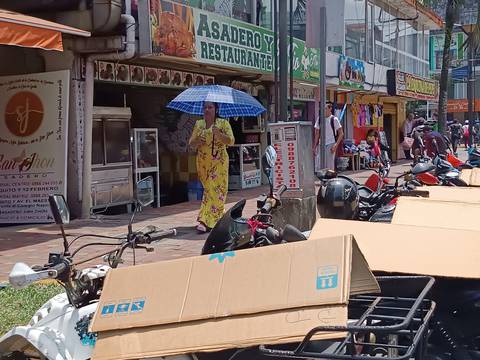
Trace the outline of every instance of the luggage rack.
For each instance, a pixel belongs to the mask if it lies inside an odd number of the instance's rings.
[[[423,276],[386,276],[377,278],[382,290],[381,296],[369,295],[364,295],[352,297],[349,302],[349,319],[358,319],[345,326],[321,326],[311,329],[301,343],[293,350],[286,350],[275,347],[260,346],[260,352],[265,355],[280,358],[311,359],[353,359],[362,360],[377,357],[385,359],[397,360],[421,358],[424,353],[429,321],[435,308],[435,302],[425,299],[434,284],[434,278]],[[342,340],[314,340],[315,334],[326,332],[339,332],[339,338],[346,337]]]

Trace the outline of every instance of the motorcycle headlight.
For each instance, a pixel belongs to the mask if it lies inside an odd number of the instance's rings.
[[[459,177],[459,173],[455,171],[450,171],[446,173],[445,176],[449,178],[455,178]]]

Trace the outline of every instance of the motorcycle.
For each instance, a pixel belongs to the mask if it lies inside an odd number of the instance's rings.
[[[467,164],[468,164],[473,167],[480,167],[480,151],[476,148],[478,147],[474,146],[468,148],[468,157]]]
[[[377,277],[381,290],[381,295],[370,295],[352,296],[349,302],[349,323],[342,327],[332,327],[320,326],[311,330],[300,344],[292,344],[271,346],[265,345],[241,349],[232,349],[212,354],[197,354],[199,359],[264,360],[269,358],[282,359],[287,358],[310,359],[315,358],[334,359],[361,359],[373,357],[380,357],[388,359],[422,359],[425,354],[428,326],[436,304],[426,298],[434,283],[434,279],[429,277],[405,276],[393,277]],[[300,231],[288,225],[281,231],[276,229],[271,223],[271,213],[281,206],[280,195],[286,189],[283,185],[275,194],[270,177],[277,156],[273,147],[269,147],[262,159],[263,170],[269,179],[270,187],[270,194],[261,196],[257,199],[257,213],[250,219],[242,218],[242,211],[245,204],[243,200],[234,205],[221,219],[213,229],[204,246],[201,254],[208,254],[306,240]],[[323,331],[336,331],[343,340],[315,340],[315,335]],[[336,179],[336,174],[331,171],[324,171],[324,178]]]
[[[396,200],[400,196],[428,196],[428,192],[414,189],[417,184],[415,178],[419,175],[433,170],[433,165],[425,163],[419,163],[410,170],[396,177],[394,185],[384,184],[384,174],[387,173],[380,168],[377,183],[376,190],[372,190],[370,187],[358,184],[346,176],[338,175],[333,171],[329,170],[319,172],[317,176],[321,180],[321,185],[317,194],[317,206],[322,217],[342,219],[348,219],[366,221],[380,221],[384,222],[389,217],[393,216]],[[344,209],[337,206],[343,201],[347,200],[342,194],[342,199],[328,198],[328,187],[333,185],[337,178],[347,182],[345,189],[332,189],[332,196],[337,197],[346,191],[352,197],[350,202],[344,206],[348,211],[349,216],[345,216]],[[401,178],[404,180],[402,184],[398,183]]]
[[[63,253],[49,253],[48,264],[31,267],[23,263],[15,264],[9,276],[9,282],[15,288],[22,288],[37,281],[49,279],[57,281],[65,288],[65,292],[53,297],[35,312],[28,325],[15,327],[0,338],[0,360],[46,359],[51,360],[85,360],[90,358],[96,341],[96,334],[87,330],[97,308],[105,277],[108,271],[122,263],[122,256],[126,249],[153,251],[152,245],[165,238],[176,235],[176,230],[161,230],[151,225],[134,232],[132,226],[135,214],[143,207],[150,205],[154,201],[153,188],[153,177],[148,177],[136,183],[136,198],[135,209],[129,222],[127,235],[117,237],[89,234],[83,234],[68,242],[63,226],[69,223],[69,209],[62,195],[53,195],[48,198],[53,216],[61,231],[63,239]],[[89,246],[111,247],[110,249],[90,258],[77,260],[78,254]],[[81,270],[77,266],[102,257],[109,265],[99,265]],[[87,237],[101,238],[101,241],[80,245],[73,251],[72,245]],[[182,356],[174,359],[190,360],[197,359],[193,356]]]
[[[241,216],[246,202],[245,199],[239,201],[222,216],[210,233],[205,243],[201,253],[202,255],[257,247],[278,244],[282,243],[306,240],[306,236],[293,226],[288,224],[281,230],[277,229],[272,222],[272,213],[281,207],[281,202],[280,198],[287,188],[284,184],[275,192],[273,191],[272,174],[272,170],[275,164],[277,157],[276,151],[272,146],[268,146],[265,153],[262,157],[262,168],[269,181],[270,190],[268,195],[262,195],[257,198],[257,213],[248,219]]]

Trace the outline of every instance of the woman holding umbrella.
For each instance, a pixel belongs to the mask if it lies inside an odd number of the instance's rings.
[[[197,155],[196,162],[198,175],[204,189],[204,193],[200,211],[198,218],[199,223],[197,227],[198,231],[203,233],[209,231],[223,215],[224,207],[228,189],[228,168],[229,162],[227,150],[227,146],[233,145],[235,141],[231,127],[227,120],[217,118],[218,110],[217,104],[210,102],[205,102],[204,107],[204,118],[196,122],[190,141],[190,145],[197,149]]]
[[[198,219],[199,223],[196,229],[200,232],[205,232],[214,227],[218,220],[222,217],[228,188],[228,171],[229,161],[226,148],[234,143],[234,137],[229,122],[224,118],[243,116],[256,116],[266,111],[262,104],[250,95],[227,86],[213,85],[193,86],[184,91],[168,104],[169,108],[195,115],[203,115],[203,119],[196,122],[189,144],[198,149],[197,160],[197,169],[200,180],[204,188],[202,203]]]

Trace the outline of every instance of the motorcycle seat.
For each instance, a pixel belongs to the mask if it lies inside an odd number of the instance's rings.
[[[371,199],[374,195],[373,196],[374,192],[369,188],[365,186],[358,186],[358,192],[360,200],[361,201],[366,201],[371,200]]]

